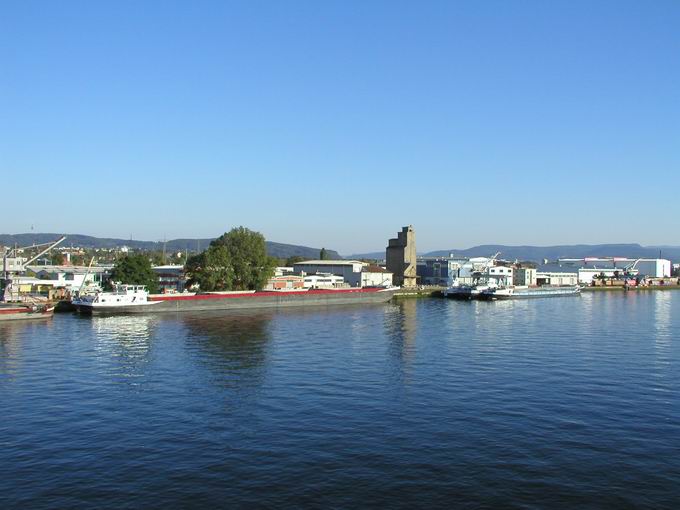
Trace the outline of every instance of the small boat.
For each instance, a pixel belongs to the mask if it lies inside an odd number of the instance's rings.
[[[46,304],[34,304],[12,303],[0,303],[0,321],[13,320],[47,319],[52,317],[54,312],[54,306]]]
[[[488,288],[488,284],[482,284],[468,285],[460,284],[458,285],[453,285],[449,287],[443,292],[444,296],[451,299],[466,300],[476,299],[480,294]]]
[[[134,311],[144,307],[148,307],[158,304],[148,299],[148,292],[145,286],[141,285],[129,285],[117,284],[111,292],[99,291],[90,295],[79,296],[73,299],[72,303],[79,312],[89,314],[104,313],[122,313]]]

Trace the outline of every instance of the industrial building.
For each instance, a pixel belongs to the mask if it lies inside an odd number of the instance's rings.
[[[158,276],[159,291],[163,293],[174,292],[183,292],[185,289],[187,281],[184,271],[184,265],[163,265],[161,266],[154,266],[153,270]]]
[[[361,277],[361,287],[385,287],[392,286],[393,282],[393,274],[380,266],[374,265],[369,265],[362,268]]]
[[[279,291],[288,290],[299,290],[304,288],[305,286],[303,277],[300,276],[287,274],[287,275],[274,276],[269,279],[263,290],[267,290],[271,291],[275,290]]]
[[[422,257],[417,259],[416,270],[418,282],[423,285],[433,285],[446,286],[448,283],[450,257]]]
[[[488,269],[488,277],[491,279],[496,280],[499,285],[513,285],[513,268],[509,266],[499,265],[494,266],[490,266]]]
[[[101,286],[108,278],[113,267],[112,265],[87,267],[83,266],[53,265],[46,265],[42,266],[30,266],[26,268],[32,272],[41,280],[43,285],[49,285],[55,287],[64,287],[68,290],[78,290],[82,285],[95,286]]]
[[[568,272],[558,272],[536,271],[536,285],[541,286],[545,285],[556,286],[573,286],[578,285],[579,281],[578,273]]]
[[[386,264],[387,270],[393,274],[394,285],[406,287],[415,287],[417,284],[417,259],[415,239],[415,233],[412,225],[401,229],[397,237],[389,240],[386,250]]]
[[[387,287],[393,285],[393,274],[385,269],[359,261],[353,260],[308,260],[294,264],[294,273],[303,276],[321,274],[339,276],[343,278],[343,282],[352,287],[382,286]]]
[[[663,278],[670,277],[672,273],[672,264],[670,260],[664,259],[637,259],[621,257],[594,257],[578,259],[559,259],[558,262],[561,267],[568,267],[578,273],[578,281],[582,284],[590,285],[596,277],[603,275],[607,278],[613,278],[622,277],[627,274],[639,278],[647,277],[652,278]]]
[[[537,283],[537,269],[528,267],[519,267],[514,270],[513,277],[513,284],[517,286],[535,286]]]
[[[303,277],[303,288],[338,288],[348,286],[344,281],[344,277],[331,274],[318,273],[313,275],[307,275]]]

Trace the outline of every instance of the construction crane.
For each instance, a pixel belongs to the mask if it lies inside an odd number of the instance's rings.
[[[20,248],[16,247],[6,251],[3,257],[3,275],[5,279],[11,278],[12,274],[24,273],[26,267],[43,255],[45,254],[63,242],[67,236],[63,236],[56,241],[45,243],[37,244],[30,246]],[[18,257],[18,251],[34,248],[42,247],[43,246],[48,246],[32,258],[26,260],[22,257]]]
[[[25,268],[30,264],[65,240],[67,236],[63,236],[56,241],[52,242],[38,244],[21,248],[16,247],[6,251],[3,255],[3,277],[0,281],[0,300],[7,301],[19,301],[33,298],[20,295],[18,286],[14,284],[13,278],[18,275],[25,272]],[[37,248],[43,246],[47,246],[36,255],[27,259],[17,256],[19,250]]]
[[[498,252],[489,258],[483,257],[479,257],[476,261],[475,258],[470,259],[472,266],[472,272],[476,272],[481,273],[485,272],[488,268],[493,266],[495,262],[501,253],[502,252]]]

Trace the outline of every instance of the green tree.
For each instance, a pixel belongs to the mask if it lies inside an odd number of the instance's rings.
[[[320,261],[321,260],[326,260],[329,258],[327,252],[325,248],[321,248],[319,256]]]
[[[217,247],[210,247],[205,251],[190,257],[185,266],[185,273],[188,278],[188,286],[197,285],[204,291],[218,291],[229,290],[233,288],[234,275],[230,257],[228,251],[222,246]]]
[[[158,275],[153,271],[151,263],[146,255],[140,253],[126,255],[119,259],[116,263],[111,273],[110,282],[119,282],[124,284],[145,285],[150,293],[158,292]]]
[[[213,241],[205,252],[191,258],[187,263],[185,271],[189,277],[189,284],[198,284],[203,291],[226,290],[258,290],[262,288],[273,274],[276,263],[276,259],[267,255],[264,237],[259,233],[243,227],[236,227]]]
[[[301,256],[290,256],[292,257],[288,257],[285,261],[285,267],[291,267],[295,264],[303,261],[307,259]]]
[[[65,261],[65,257],[63,253],[59,252],[54,252],[50,254],[50,260],[52,265],[63,265]]]

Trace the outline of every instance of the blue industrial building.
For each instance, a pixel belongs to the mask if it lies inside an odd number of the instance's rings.
[[[449,257],[422,257],[417,260],[417,273],[418,283],[422,285],[438,285],[445,286],[448,284],[449,268]]]

